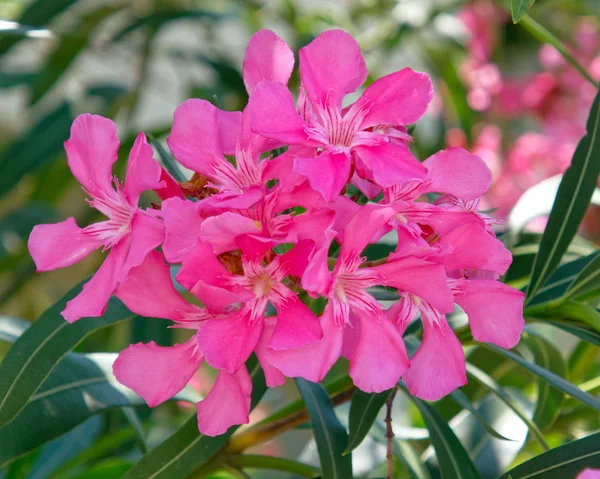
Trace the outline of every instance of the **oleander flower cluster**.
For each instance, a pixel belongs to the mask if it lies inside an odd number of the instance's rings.
[[[415,396],[434,401],[466,383],[464,351],[446,317],[458,305],[466,313],[473,339],[507,348],[517,345],[523,326],[523,294],[497,280],[511,264],[511,255],[494,234],[492,218],[478,211],[478,201],[491,184],[491,172],[480,158],[460,148],[444,149],[421,162],[411,153],[409,127],[423,115],[434,93],[428,75],[406,68],[372,82],[354,102],[345,98],[359,89],[367,78],[367,67],[356,41],[342,30],[326,31],[299,51],[300,90],[296,98],[286,86],[294,68],[294,52],[274,33],[265,29],[252,36],[244,57],[243,74],[249,100],[244,112],[224,112],[205,100],[189,99],[178,107],[167,143],[174,158],[194,175],[180,184],[158,165],[142,132],[131,149],[124,184],[111,176],[119,145],[115,123],[103,117],[85,114],[76,118],[65,146],[71,171],[88,194],[90,204],[108,219],[81,229],[72,217],[58,224],[36,226],[28,243],[39,272],[69,266],[99,248],[107,252],[104,262],[79,295],[69,302],[62,313],[67,322],[102,314],[113,293],[138,315],[163,318],[193,333],[187,342],[170,347],[139,343],[124,349],[113,366],[117,379],[143,397],[150,407],[160,404],[184,388],[203,361],[219,372],[213,388],[197,406],[198,427],[203,434],[220,435],[233,425],[248,423],[252,384],[245,363],[254,352],[271,388],[281,385],[286,377],[320,381],[340,358],[346,358],[354,385],[367,393],[390,389],[402,378]],[[367,262],[363,252],[386,235],[397,236],[397,248],[386,257]],[[409,359],[402,336],[409,324],[419,318],[423,328],[419,347]],[[155,190],[162,202],[146,210],[138,205],[141,192]],[[377,289],[397,292],[398,300],[386,308],[372,295]],[[178,284],[198,300],[189,301],[174,287],[172,272]]]

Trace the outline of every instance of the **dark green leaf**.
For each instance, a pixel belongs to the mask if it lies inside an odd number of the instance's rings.
[[[600,169],[600,161],[596,160],[600,157],[600,92],[597,92],[587,123],[587,133],[579,143],[575,151],[571,164],[563,176],[540,246],[532,271],[531,281],[527,291],[527,298],[531,299],[557,266],[576,233],[585,214],[598,180]]]
[[[512,352],[493,345],[486,344],[485,347],[489,348],[506,357],[512,360],[535,375],[548,382],[549,384],[594,409],[600,412],[600,400],[593,396],[583,391],[573,384],[561,377],[535,364],[529,362]]]
[[[442,479],[465,479],[470,478],[475,479],[480,478],[472,462],[463,446],[447,423],[439,414],[435,409],[425,402],[410,395],[411,399],[418,408],[429,431],[432,444],[435,450],[441,474]]]
[[[132,313],[116,298],[110,300],[103,316],[98,318],[83,318],[72,324],[67,323],[60,314],[67,302],[81,292],[81,286],[77,286],[56,304],[50,308],[24,332],[8,352],[0,367],[0,428],[10,422],[27,404],[28,399],[36,393],[62,358],[90,333],[104,327],[132,317]]]
[[[511,0],[511,10],[513,23],[518,23],[522,18],[529,10],[535,2],[535,0]]]
[[[30,83],[35,77],[37,73],[27,72],[16,72],[0,71],[0,88],[5,89],[21,85]]]
[[[309,382],[299,377],[296,381],[297,387],[304,401],[313,425],[314,434],[321,464],[322,479],[347,479],[352,477],[352,463],[351,454],[343,455],[348,443],[348,436],[345,429],[340,423],[335,414],[331,400],[323,387],[319,384]]]
[[[46,25],[55,17],[64,11],[73,4],[77,0],[36,0],[30,3],[19,19],[17,23],[35,27]],[[5,37],[0,39],[0,56],[7,52],[12,46],[20,41],[23,37]]]
[[[556,420],[560,412],[560,408],[564,399],[564,393],[558,389],[552,388],[548,382],[540,378],[538,380],[538,393],[533,420],[538,426],[542,430],[549,428]],[[532,334],[527,334],[523,340],[526,346],[530,349],[533,354],[535,363],[561,377],[566,377],[567,371],[565,362],[559,350],[553,345],[538,335]]]
[[[81,473],[70,477],[70,479],[119,479],[132,467],[132,463],[118,458],[114,458],[110,459],[107,459],[94,465]]]
[[[571,324],[565,324],[561,322],[556,322],[549,319],[548,323],[565,331],[583,340],[600,347],[600,334],[594,331],[589,330],[577,325]]]
[[[546,452],[529,460],[505,473],[500,479],[529,479],[533,478],[544,479],[562,479],[573,478],[585,468],[600,468],[600,432],[584,438],[574,441]]]
[[[201,471],[201,467],[209,461],[226,443],[237,427],[232,427],[223,435],[216,437],[210,437],[199,434],[197,420],[195,414],[179,429],[162,443],[143,456],[137,464],[124,475],[122,479],[177,479],[186,477],[196,470]],[[252,409],[257,405],[266,389],[265,378],[256,358],[252,357],[247,364],[248,370],[251,377],[253,386],[252,397]]]
[[[23,176],[34,171],[44,164],[55,159],[62,150],[64,141],[68,138],[71,124],[73,118],[68,104],[64,103],[45,117],[6,148],[0,157],[0,195],[4,194],[18,183]]]
[[[32,83],[30,101],[30,105],[37,103],[55,84],[68,68],[77,55],[87,47],[92,31],[109,16],[122,9],[123,5],[105,5],[87,14],[73,25],[73,29],[67,32],[60,40],[55,49],[51,52],[44,65]]]
[[[583,269],[575,279],[569,286],[566,293],[566,297],[571,297],[578,298],[589,292],[600,288],[600,255],[598,251],[594,256],[594,257]]]
[[[376,419],[379,412],[391,394],[392,390],[388,390],[381,393],[366,393],[358,389],[355,389],[352,396],[349,417],[348,445],[345,453],[351,452],[359,446],[367,435]]]

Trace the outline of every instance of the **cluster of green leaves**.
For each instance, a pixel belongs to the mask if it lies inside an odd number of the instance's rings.
[[[244,430],[231,430],[216,439],[199,435],[195,419],[174,406],[166,417],[151,413],[138,396],[117,383],[112,373],[113,352],[85,353],[90,350],[113,351],[130,342],[154,340],[166,346],[175,339],[162,321],[136,317],[120,301],[112,299],[103,317],[84,319],[70,326],[59,314],[67,300],[79,292],[79,285],[31,324],[2,315],[0,319],[0,479],[27,478],[242,478],[255,471],[274,470],[275,476],[348,479],[358,474],[353,470],[366,440],[385,450],[384,406],[395,393],[367,394],[354,389],[342,363],[323,385],[296,380],[298,399]],[[596,185],[600,168],[600,111],[597,96],[589,118],[587,130],[562,181],[544,234],[534,242],[524,239],[506,280],[527,288],[526,330],[518,349],[511,351],[474,343],[465,327],[456,330],[466,349],[469,384],[433,405],[410,395],[402,383],[398,384],[394,419],[404,419],[391,443],[394,477],[428,478],[571,478],[585,467],[600,467],[600,434],[589,433],[600,428],[598,390],[600,334],[600,252],[572,253],[571,247]],[[131,119],[139,106],[160,30],[178,21],[192,21],[209,36],[224,19],[243,15],[253,30],[263,27],[265,11],[250,1],[239,0],[233,10],[223,0],[191,10],[158,0],[141,17],[126,1],[104,5],[82,0],[33,0],[21,14],[12,34],[0,37],[0,55],[9,54],[33,33],[45,32],[55,37],[47,57],[35,71],[0,71],[0,89],[27,91],[29,127],[5,141],[0,157],[0,195],[11,200],[11,208],[0,210],[0,272],[3,276],[0,305],[27,297],[22,290],[39,284],[32,280],[34,269],[24,244],[34,224],[57,220],[76,187],[66,167],[62,146],[75,113],[83,110]],[[421,39],[419,28],[388,20],[396,2],[383,0],[357,5],[342,19],[324,10],[311,19],[290,1],[277,6],[276,16],[298,32],[298,44],[306,43],[321,27],[336,25],[353,31],[362,20],[387,17],[375,37],[360,40],[370,48],[378,47],[385,57],[412,34]],[[126,20],[118,31],[112,31],[103,48],[118,50],[138,39],[143,46],[135,52],[141,68],[133,88],[125,83],[89,82],[78,97],[54,95],[81,57],[94,48],[95,33],[119,17]],[[238,108],[246,99],[241,73],[217,52],[172,50],[167,53],[174,62],[198,62],[215,74],[216,82],[192,84],[188,95],[228,102],[228,108]],[[443,95],[468,137],[478,117],[470,108],[452,56],[440,51],[438,45],[421,42],[426,61],[449,88]],[[247,449],[309,424],[314,434],[319,468],[290,459],[246,453]],[[575,67],[587,75],[554,35],[528,15],[533,0],[512,0],[513,21],[519,22],[538,39],[555,45]],[[248,364],[253,384],[252,408],[258,404],[266,390],[262,373],[254,357]],[[181,173],[159,141],[152,140],[161,160],[176,178]],[[417,348],[422,333],[416,322],[404,336],[409,353]],[[366,251],[370,260],[385,256],[394,246],[378,244]],[[194,404],[200,397],[189,387],[173,399]],[[125,153],[137,133],[128,124],[121,137]],[[383,477],[388,465],[383,461],[369,475]],[[373,292],[382,302],[395,298],[394,292]],[[167,124],[148,133],[159,139],[169,130]],[[74,22],[53,22],[66,14],[75,16]],[[86,209],[75,213],[83,221],[92,219]],[[567,342],[573,350],[567,360],[562,347]],[[439,149],[443,133],[429,147]],[[417,144],[420,153],[426,154],[428,146]],[[62,30],[45,30],[56,25],[65,25]],[[430,12],[430,21],[444,9]],[[116,335],[126,340],[111,342]]]

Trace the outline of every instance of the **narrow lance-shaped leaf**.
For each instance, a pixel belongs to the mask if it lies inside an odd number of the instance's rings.
[[[181,182],[186,181],[186,177],[184,175],[181,171],[172,155],[170,154],[160,142],[151,136],[150,135],[149,140],[152,145],[157,151],[161,161],[165,167],[167,171],[171,174],[176,181]]]
[[[313,428],[321,465],[322,479],[347,479],[352,477],[352,463],[351,454],[343,455],[348,443],[348,437],[345,429],[336,417],[331,400],[323,387],[319,384],[309,382],[299,377],[296,381],[297,387],[305,403],[312,422]]]
[[[386,401],[390,396],[392,391],[388,390],[380,393],[366,393],[358,389],[355,389],[352,396],[349,417],[348,445],[344,453],[349,453],[358,447],[367,435],[376,419],[379,412],[384,405]]]
[[[523,463],[502,475],[499,479],[560,479],[573,478],[585,468],[600,468],[600,433],[596,433],[585,438],[577,440],[550,450]]]
[[[466,363],[467,374],[495,395],[520,418],[527,427],[532,435],[546,451],[550,448],[542,433],[534,422],[517,406],[515,401],[506,393],[507,392],[489,376],[486,373],[470,363]]]
[[[580,141],[575,151],[571,164],[563,176],[548,222],[540,244],[540,248],[535,260],[532,272],[531,281],[527,291],[527,298],[531,299],[539,288],[548,278],[558,264],[576,233],[585,214],[596,186],[600,170],[600,109],[600,91],[596,96],[591,109],[587,124],[587,133]]]
[[[414,402],[421,414],[430,433],[431,441],[436,453],[442,479],[478,479],[479,475],[473,463],[461,443],[447,423],[439,414],[435,409],[425,402],[409,394],[410,399]],[[407,391],[403,386],[403,390]]]
[[[56,304],[43,313],[22,335],[10,349],[0,367],[0,427],[10,422],[27,404],[32,395],[36,393],[62,358],[91,332],[134,316],[118,299],[114,298],[110,300],[103,316],[98,318],[84,318],[72,324],[67,323],[60,314],[67,302],[81,292],[81,284],[73,289]]]
[[[551,387],[549,383],[539,377],[538,382],[538,393],[533,420],[538,426],[542,430],[549,428],[556,420],[560,412],[560,408],[564,399],[564,393],[556,388]],[[525,345],[530,349],[534,356],[535,363],[561,377],[566,377],[567,371],[565,362],[557,348],[541,337],[535,334],[527,334],[524,339]]]
[[[569,286],[567,290],[566,296],[572,298],[578,298],[592,291],[600,289],[600,254],[596,254],[593,260],[587,264],[579,274]]]
[[[549,384],[594,409],[600,412],[600,400],[593,396],[583,391],[573,384],[557,375],[535,364],[529,362],[516,354],[493,345],[486,344],[485,346],[510,359],[531,372],[535,375],[547,381]]]
[[[209,461],[226,443],[237,427],[230,428],[225,434],[215,437],[209,437],[199,433],[196,415],[193,415],[184,425],[162,443],[143,456],[137,464],[124,475],[122,479],[168,479],[185,478],[195,471],[202,473],[201,467]],[[252,356],[247,365],[253,386],[251,407],[255,408],[266,390],[265,378],[256,357]]]

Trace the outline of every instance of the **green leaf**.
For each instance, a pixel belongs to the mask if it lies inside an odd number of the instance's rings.
[[[29,327],[30,323],[22,320],[10,317],[4,316],[0,316],[0,340],[8,342],[13,343],[22,335],[25,330]]]
[[[514,24],[518,23],[534,4],[536,0],[511,0],[511,9],[512,19]]]
[[[600,412],[600,400],[593,396],[583,391],[573,384],[561,377],[535,364],[529,362],[511,351],[505,350],[494,345],[489,344],[485,344],[484,347],[491,349],[515,362],[535,375],[543,379],[557,389],[596,410]]]
[[[179,429],[162,443],[143,456],[137,464],[124,475],[122,479],[177,479],[186,477],[196,470],[201,473],[201,467],[209,461],[226,443],[237,427],[232,427],[223,435],[216,437],[208,437],[199,433],[195,414]],[[266,389],[265,377],[254,355],[247,363],[248,371],[252,379],[253,388],[252,395],[252,409],[257,405]]]
[[[311,478],[315,478],[319,477],[320,473],[319,469],[312,466],[288,459],[270,456],[245,454],[230,457],[228,462],[233,465],[241,469],[257,469],[283,471],[288,472],[296,476]]]
[[[587,342],[595,345],[600,348],[600,334],[594,331],[591,331],[580,326],[573,324],[565,324],[561,322],[556,322],[551,320],[546,323],[559,328]]]
[[[547,303],[563,298],[566,294],[571,284],[578,276],[583,269],[584,269],[600,255],[600,250],[589,255],[561,265],[553,272],[546,284],[537,291],[533,298],[529,301],[527,309],[531,309],[535,305]]]
[[[552,388],[548,382],[540,378],[538,380],[538,394],[536,402],[536,408],[533,416],[533,420],[538,426],[542,430],[548,429],[555,421],[560,413],[560,409],[564,399],[564,393],[558,389]],[[527,334],[523,340],[525,344],[533,354],[536,364],[546,369],[563,378],[567,376],[567,368],[564,360],[558,349],[553,345],[541,337],[535,334]]]
[[[531,434],[540,444],[545,450],[550,449],[545,439],[543,434],[535,423],[517,406],[515,401],[509,395],[496,381],[483,371],[472,364],[467,362],[466,365],[466,369],[469,376],[495,395],[511,409],[521,420],[528,428]]]
[[[600,468],[600,432],[584,438],[574,441],[553,449],[535,457],[523,463],[507,472],[498,479],[529,479],[533,478],[546,479],[560,479],[573,478],[585,468]]]
[[[532,272],[531,281],[527,291],[527,298],[531,299],[540,287],[548,278],[560,261],[563,255],[574,237],[585,214],[598,180],[600,169],[600,161],[596,161],[600,156],[600,91],[596,96],[590,112],[587,124],[587,133],[579,143],[575,151],[571,164],[563,176],[549,219],[540,244],[540,248],[535,260]]]
[[[132,463],[119,458],[111,458],[100,462],[87,469],[81,473],[70,477],[70,479],[119,479],[132,467]]]
[[[0,71],[0,88],[5,89],[10,88],[24,84],[29,84],[34,79],[36,74],[32,72],[24,72]]]
[[[496,431],[480,413],[465,394],[460,390],[460,389],[456,389],[449,395],[452,399],[464,409],[469,411],[479,422],[488,433],[492,436],[498,439],[506,441],[512,441],[511,439],[507,438]]]
[[[23,176],[34,171],[43,165],[55,159],[63,149],[63,143],[68,137],[73,117],[71,113],[69,104],[63,103],[41,120],[5,149],[0,157],[0,195],[4,194],[15,186]]]
[[[0,428],[8,423],[27,405],[27,401],[37,392],[61,359],[90,333],[114,323],[133,317],[132,313],[116,298],[109,300],[104,316],[97,318],[83,318],[72,324],[67,323],[60,314],[67,302],[81,292],[81,284],[72,290],[56,304],[50,308],[24,332],[8,352],[0,367]]]
[[[348,445],[344,454],[351,452],[359,446],[367,435],[376,419],[379,412],[393,391],[389,390],[379,393],[366,393],[356,388],[352,395],[349,417]]]
[[[53,18],[61,13],[71,6],[77,0],[36,0],[30,3],[17,22],[29,26],[39,27],[48,24]],[[0,56],[4,55],[10,48],[20,41],[24,37],[4,37],[0,39]]]
[[[411,395],[410,396],[411,400],[415,403],[421,414],[429,431],[432,444],[435,450],[442,479],[478,479],[479,475],[463,446],[447,423],[439,414],[435,409],[425,402]]]
[[[589,292],[600,288],[600,255],[600,251],[595,254],[593,259],[585,266],[574,280],[569,286],[566,293],[566,297],[573,298],[577,298],[582,296]]]
[[[314,434],[321,464],[322,479],[347,479],[352,477],[352,463],[351,454],[343,455],[348,443],[348,436],[345,429],[340,423],[335,414],[331,400],[323,387],[319,384],[309,382],[299,377],[296,381],[297,387],[304,401],[313,425]]]
[[[30,105],[37,103],[55,84],[66,71],[78,54],[88,46],[90,37],[93,30],[108,17],[123,8],[123,5],[115,4],[117,5],[105,5],[87,14],[82,18],[75,22],[73,28],[62,36],[55,49],[51,52],[44,65],[32,83],[30,101]]]

